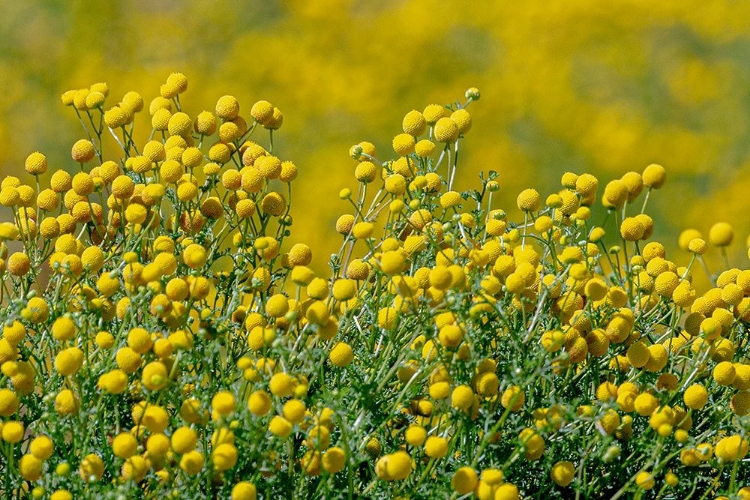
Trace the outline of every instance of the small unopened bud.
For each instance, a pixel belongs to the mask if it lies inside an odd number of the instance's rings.
[[[361,156],[363,152],[363,147],[358,144],[353,146],[349,149],[349,153],[350,157],[356,160],[360,159]]]
[[[465,97],[468,99],[475,101],[480,99],[480,93],[479,89],[475,87],[470,87],[465,93]]]

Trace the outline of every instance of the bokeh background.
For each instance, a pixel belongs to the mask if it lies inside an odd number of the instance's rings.
[[[684,264],[689,257],[675,255],[678,231],[691,226],[706,232],[715,221],[732,221],[737,232],[730,253],[735,265],[745,264],[750,204],[750,2],[729,0],[615,1],[582,0],[503,2],[372,0],[303,0],[201,1],[195,0],[43,1],[1,1],[0,31],[0,174],[23,174],[23,158],[37,149],[48,155],[52,167],[75,168],[69,155],[71,143],[83,137],[73,112],[60,104],[60,93],[106,80],[113,104],[128,90],[138,90],[148,103],[171,71],[186,73],[190,88],[181,100],[190,115],[213,107],[219,95],[236,94],[246,111],[256,99],[268,99],[285,113],[284,125],[275,137],[279,155],[295,161],[301,173],[295,192],[293,239],[310,243],[321,260],[337,246],[329,228],[348,205],[336,198],[341,187],[354,185],[348,147],[364,139],[375,143],[386,158],[406,111],[460,100],[470,85],[481,89],[482,99],[471,107],[475,125],[463,143],[458,188],[474,186],[479,171],[498,170],[502,188],[496,206],[512,208],[518,191],[534,185],[545,195],[558,189],[563,171],[593,172],[603,183],[656,162],[668,169],[668,184],[651,198],[649,212],[658,223],[656,237],[671,242],[671,258]]]

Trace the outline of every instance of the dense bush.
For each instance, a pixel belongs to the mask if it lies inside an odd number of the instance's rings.
[[[695,229],[683,232],[680,243],[690,258],[683,268],[668,259],[663,245],[652,240],[653,220],[644,213],[649,196],[666,182],[665,168],[655,164],[607,183],[600,198],[598,179],[589,174],[565,173],[560,191],[544,198],[530,187],[516,198],[524,220],[512,221],[491,202],[502,181],[494,171],[484,173],[475,191],[453,191],[461,142],[473,123],[467,107],[480,98],[478,89],[468,89],[465,102],[407,112],[390,154],[376,152],[371,143],[361,142],[350,149],[359,192],[342,189],[339,201],[350,207],[333,228],[319,228],[342,243],[339,252],[330,256],[328,274],[316,275],[309,245],[289,242],[293,222],[289,210],[297,167],[274,151],[273,135],[283,122],[282,112],[266,101],[255,102],[244,119],[234,96],[220,97],[214,110],[191,117],[181,110],[180,97],[188,87],[184,75],[172,73],[150,104],[152,138],[140,146],[133,139],[134,123],[145,102],[133,91],[111,106],[105,83],[62,95],[79,118],[87,137],[73,144],[74,175],[61,167],[49,176],[46,156],[32,152],[25,164],[29,184],[9,175],[1,183],[0,204],[13,210],[14,222],[2,223],[3,327],[0,341],[3,493],[6,497],[91,498],[452,498],[661,497],[750,495],[746,462],[750,372],[747,356],[747,323],[750,319],[750,270],[728,268],[710,278],[713,286],[699,294],[691,285],[692,273],[708,271],[701,256],[712,246],[724,249],[734,238],[730,224],[716,223],[705,241]],[[595,226],[590,206],[603,204],[604,222]],[[104,152],[107,135],[114,138],[121,150]]]

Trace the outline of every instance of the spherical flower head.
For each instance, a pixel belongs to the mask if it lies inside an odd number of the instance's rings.
[[[642,192],[643,186],[643,179],[640,173],[631,171],[623,175],[620,180],[624,185],[628,192],[628,202],[633,202],[638,196]]]
[[[45,155],[39,152],[34,152],[27,157],[25,161],[25,168],[26,172],[32,175],[37,175],[44,174],[47,170],[47,160]]]
[[[172,112],[168,109],[163,108],[156,110],[152,117],[151,122],[152,128],[157,131],[167,131],[169,126],[169,122],[172,116]]]
[[[445,438],[437,436],[429,436],[426,441],[424,446],[425,454],[429,457],[434,459],[446,457],[448,450],[448,442]]]
[[[219,128],[219,138],[221,142],[229,144],[236,141],[245,133],[247,126],[243,118],[238,116],[238,117],[231,121],[224,122]]]
[[[279,108],[275,107],[273,109],[273,114],[272,118],[265,123],[263,123],[264,128],[271,130],[276,130],[280,128],[283,124],[283,114]]]
[[[265,391],[256,391],[252,393],[248,399],[248,408],[250,412],[257,416],[261,416],[267,414],[271,408],[271,398]]]
[[[99,108],[104,105],[105,99],[105,95],[97,91],[90,91],[86,98],[86,107],[89,109],[94,109]]]
[[[141,380],[144,387],[151,391],[158,391],[166,387],[168,380],[168,374],[166,366],[161,361],[154,361],[149,363],[143,368]]]
[[[689,243],[692,239],[699,238],[703,238],[702,233],[695,229],[689,228],[691,229],[686,229],[681,232],[678,238],[678,246],[683,250],[688,251],[688,247]]]
[[[636,217],[627,217],[622,222],[620,228],[620,234],[625,241],[637,241],[642,238],[645,230],[642,223]]]
[[[276,318],[280,318],[284,316],[289,310],[289,302],[286,296],[282,294],[275,294],[267,300],[265,308],[266,314],[271,317]]]
[[[273,375],[269,383],[269,386],[271,393],[278,397],[286,397],[292,395],[295,384],[294,378],[283,372],[281,372]]]
[[[4,389],[0,389],[0,416],[5,417],[9,417],[14,414],[18,410],[20,403],[18,398],[15,393],[11,390],[3,388]]]
[[[310,264],[312,260],[312,251],[309,246],[303,243],[294,244],[289,251],[289,264],[292,266],[306,266]]]
[[[104,465],[103,461],[99,455],[91,453],[82,458],[79,473],[83,481],[87,482],[91,482],[100,480],[104,473]]]
[[[22,422],[16,421],[10,421],[4,423],[1,433],[2,435],[2,440],[8,443],[15,444],[19,442],[23,439],[24,433],[24,426]]]
[[[675,272],[667,271],[658,275],[655,280],[655,290],[661,297],[671,298],[674,291],[681,281]]]
[[[643,184],[649,188],[658,189],[666,182],[666,170],[661,165],[655,164],[651,164],[644,169],[642,176]]]
[[[285,418],[294,424],[301,423],[305,416],[306,407],[304,402],[298,399],[291,399],[284,404],[283,409],[283,414]]]
[[[346,271],[346,277],[354,280],[361,281],[365,279],[369,276],[371,269],[368,263],[359,259],[353,259],[349,264]]]
[[[99,377],[97,385],[103,390],[112,394],[119,394],[127,390],[128,382],[127,374],[122,370],[116,369],[105,373]]]
[[[646,471],[642,471],[637,474],[635,480],[636,485],[640,488],[644,490],[648,490],[652,489],[655,485],[655,481],[654,476],[650,473]]]
[[[184,454],[194,450],[197,444],[197,435],[195,431],[189,427],[183,426],[174,431],[171,438],[171,446],[175,453]]]
[[[9,273],[14,276],[24,276],[29,272],[31,265],[30,259],[25,253],[21,252],[14,252],[8,259],[6,265]]]
[[[80,404],[77,396],[69,389],[64,389],[57,394],[54,405],[55,410],[58,414],[63,416],[77,413],[80,407]]]
[[[468,410],[474,402],[474,391],[467,385],[459,385],[452,391],[451,398],[451,406],[462,411]],[[448,325],[443,328],[449,327],[453,325]]]
[[[176,97],[179,93],[179,86],[174,83],[167,83],[160,85],[160,96],[165,99],[172,99]]]
[[[73,160],[79,163],[86,163],[94,158],[96,152],[94,146],[92,142],[88,140],[83,139],[76,142],[73,146],[71,151],[71,155]]]
[[[74,101],[75,95],[77,91],[75,90],[69,90],[64,92],[61,96],[61,101],[64,106],[72,106],[74,105]]]
[[[339,342],[330,350],[329,359],[333,365],[342,368],[348,366],[352,361],[354,356],[353,351],[350,345],[344,342]]]
[[[286,183],[289,183],[296,179],[298,174],[298,168],[293,162],[289,161],[283,161],[281,165],[281,171],[279,175],[279,180]]]
[[[263,156],[257,159],[254,164],[262,176],[266,179],[276,179],[280,175],[282,167],[281,166],[281,160],[274,156]]]
[[[575,467],[573,463],[568,461],[561,461],[554,464],[550,473],[551,478],[558,486],[565,487],[571,484],[575,477]]]
[[[399,134],[394,137],[392,144],[394,151],[401,156],[406,156],[414,152],[415,146],[415,140],[413,136],[407,133],[402,133],[404,134]]]
[[[387,251],[382,254],[380,260],[380,266],[382,271],[386,274],[391,276],[400,274],[403,270],[406,264],[406,259],[402,252],[397,250]]]
[[[415,168],[414,164],[410,162],[407,158],[401,157],[389,163],[392,173],[400,174],[406,179],[412,179]],[[382,170],[382,175],[385,176],[386,175],[387,169]]]
[[[575,189],[583,198],[591,197],[595,196],[596,192],[598,189],[598,179],[592,175],[587,173],[584,173],[577,177],[575,183]]]
[[[602,197],[602,203],[606,208],[615,209],[621,208],[628,198],[628,192],[627,188],[623,182],[619,180],[612,180],[605,187],[604,193]]]
[[[77,110],[82,111],[87,110],[86,103],[86,98],[91,90],[87,89],[78,89],[73,96],[73,105]]]
[[[234,96],[226,95],[218,99],[215,107],[216,115],[225,120],[232,120],[238,116],[240,108],[238,100]]]
[[[257,500],[257,491],[255,485],[247,481],[243,481],[238,483],[232,488],[231,495],[231,500]]]
[[[49,307],[46,301],[40,297],[32,297],[28,302],[25,310],[27,313],[24,317],[33,323],[41,323],[46,321],[49,317]],[[53,335],[54,333],[54,323],[53,325]]]
[[[346,455],[345,450],[339,447],[329,447],[323,455],[322,460],[323,467],[328,473],[334,474],[343,469],[346,464]]]
[[[149,106],[149,114],[153,117],[156,112],[161,109],[165,109],[171,112],[172,108],[172,101],[161,96],[156,96],[151,102]]]
[[[0,204],[6,207],[16,206],[20,201],[20,194],[17,188],[12,186],[7,186],[0,188]]]
[[[178,93],[183,93],[187,90],[188,86],[188,82],[187,78],[184,74],[179,72],[175,72],[170,74],[166,79],[166,83],[172,85],[176,87]]]
[[[80,196],[86,196],[94,191],[94,182],[91,176],[87,173],[83,172],[79,172],[73,177],[72,184],[73,191]]]
[[[400,174],[396,173],[388,176],[385,180],[384,187],[387,192],[394,195],[399,195],[403,194],[406,190],[406,180],[404,176]]]
[[[458,126],[455,121],[447,117],[442,117],[434,124],[434,137],[438,142],[451,143],[455,141],[458,137],[460,132]]]
[[[231,443],[221,443],[214,447],[211,456],[214,470],[219,471],[225,471],[230,469],[236,465],[238,458],[238,453],[236,447]]]
[[[509,386],[503,393],[501,397],[501,405],[505,408],[515,412],[520,410],[523,406],[525,402],[525,392],[518,386]]]
[[[525,212],[534,212],[540,209],[541,203],[541,197],[538,191],[532,188],[528,188],[530,189],[526,189],[519,194],[517,198],[517,205],[519,209]]]
[[[669,353],[663,344],[654,344],[648,347],[650,359],[644,368],[648,371],[653,372],[659,372],[666,366],[669,357]]]
[[[441,105],[435,104],[429,104],[424,110],[422,114],[428,125],[435,125],[437,121],[442,118],[448,116],[449,110],[445,107]]]
[[[367,161],[363,161],[359,163],[358,162],[357,166],[354,170],[354,177],[360,182],[366,183],[374,181],[376,176],[377,176],[378,170],[374,163]]]
[[[215,116],[209,111],[203,111],[197,115],[194,125],[194,129],[196,133],[203,135],[210,136],[216,131],[217,125]]]
[[[32,454],[26,454],[21,457],[18,463],[18,470],[22,477],[28,481],[35,481],[41,477],[43,462]]]
[[[405,479],[410,475],[412,468],[411,457],[404,451],[399,451],[392,454],[381,457],[376,464],[376,473],[380,479],[391,481]]]
[[[167,128],[170,135],[186,136],[192,129],[192,121],[186,113],[180,112],[175,112],[169,119]]]
[[[128,332],[127,339],[128,346],[134,351],[139,354],[145,354],[150,350],[153,344],[151,334],[144,328],[137,327],[132,329]]]
[[[133,91],[128,91],[123,97],[121,103],[121,107],[122,107],[132,114],[133,113],[139,112],[143,109],[144,101],[141,95],[137,92]]]
[[[732,435],[721,439],[716,445],[715,451],[716,457],[720,459],[725,463],[732,462],[743,459],[748,454],[748,441],[739,435]]]
[[[287,203],[285,198],[281,193],[275,192],[270,192],[263,197],[260,207],[263,212],[270,215],[278,217],[284,214],[287,208]]]
[[[75,322],[68,316],[63,316],[55,320],[51,328],[52,335],[55,339],[63,341],[70,340],[76,334],[77,330]]]
[[[273,105],[269,102],[265,100],[260,100],[253,104],[250,113],[251,117],[258,122],[264,125],[268,123],[273,120],[274,109]]]
[[[39,226],[39,233],[45,238],[49,240],[55,238],[57,238],[60,234],[60,223],[53,217],[45,217],[42,222]]]
[[[203,468],[205,461],[203,454],[196,450],[185,453],[180,460],[180,468],[189,475],[198,475]]]
[[[732,242],[734,234],[733,228],[728,222],[718,222],[711,227],[709,231],[709,241],[713,246],[722,247],[729,246]]]
[[[427,124],[424,116],[418,110],[412,110],[406,114],[403,120],[402,125],[403,132],[412,136],[418,136],[424,133]]]
[[[333,295],[335,299],[341,302],[346,301],[356,296],[357,292],[357,288],[356,283],[353,279],[343,278],[335,281],[332,288]]]
[[[293,424],[283,417],[277,415],[273,417],[269,423],[269,431],[276,436],[284,438],[290,435],[293,429]]]
[[[56,357],[54,362],[56,370],[63,376],[68,376],[77,373],[81,366],[83,361],[83,353],[77,346],[62,350]]]
[[[256,207],[255,202],[249,199],[246,199],[238,201],[235,207],[235,211],[240,219],[249,219],[254,215],[256,211]]]
[[[201,150],[195,147],[184,148],[186,149],[182,153],[182,165],[186,168],[194,168],[200,166],[201,163],[203,163],[203,153],[201,153]]]
[[[474,468],[470,467],[460,467],[454,474],[451,480],[451,485],[454,491],[460,495],[464,495],[473,491],[478,483],[478,476]]]
[[[415,146],[415,152],[419,157],[424,158],[431,156],[434,151],[436,146],[433,142],[428,139],[424,139],[417,142]]]
[[[198,244],[189,244],[183,251],[183,260],[187,266],[193,269],[200,269],[205,266],[208,254],[205,248]]]
[[[701,410],[706,404],[708,400],[708,393],[703,385],[699,384],[693,384],[685,390],[683,397],[686,406],[691,409],[696,410]]]
[[[732,384],[735,389],[743,391],[750,390],[750,365],[742,363],[734,363],[735,371],[735,377]]]
[[[713,379],[720,385],[725,386],[732,385],[736,377],[736,369],[732,362],[726,361],[722,361],[715,366],[712,372]]]
[[[466,109],[461,108],[453,112],[450,117],[456,124],[460,133],[464,134],[469,131],[472,125],[472,117]]]
[[[135,167],[136,161],[134,157],[133,162],[133,170],[139,169],[137,170],[144,169],[146,172],[152,168],[151,162],[160,162],[166,159],[166,152],[162,144],[157,141],[149,141],[143,148],[143,153],[136,162],[143,166]]]
[[[707,245],[706,241],[701,238],[694,238],[688,242],[688,250],[693,253],[700,255],[702,255],[706,253],[708,249],[708,245]]]

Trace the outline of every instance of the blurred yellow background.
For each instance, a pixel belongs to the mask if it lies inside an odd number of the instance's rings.
[[[48,156],[51,168],[75,168],[69,155],[71,143],[83,137],[73,111],[60,105],[60,93],[106,80],[113,105],[126,91],[137,90],[149,103],[171,71],[184,72],[190,88],[182,100],[188,114],[212,110],[219,95],[236,94],[247,113],[254,101],[265,98],[284,111],[284,125],[275,137],[277,154],[298,164],[292,240],[309,242],[320,260],[337,247],[331,232],[336,217],[350,208],[336,197],[340,187],[355,185],[348,147],[364,139],[377,144],[381,158],[394,156],[389,145],[407,111],[462,100],[467,87],[478,86],[483,97],[470,107],[475,124],[462,145],[458,188],[476,186],[478,171],[499,170],[502,189],[496,205],[511,210],[518,191],[534,186],[545,195],[558,189],[561,173],[591,171],[604,184],[630,170],[641,171],[650,162],[667,167],[668,183],[651,197],[649,212],[657,222],[656,236],[672,243],[670,258],[684,265],[689,256],[676,254],[677,233],[687,226],[704,231],[718,220],[733,222],[737,233],[730,251],[735,265],[744,264],[750,205],[750,122],[750,2],[726,0],[653,1],[641,0],[602,2],[594,0],[495,2],[373,0],[247,1],[125,1],[5,2],[0,25],[0,173],[21,175],[25,156],[38,149]],[[136,119],[149,128],[146,112]]]

